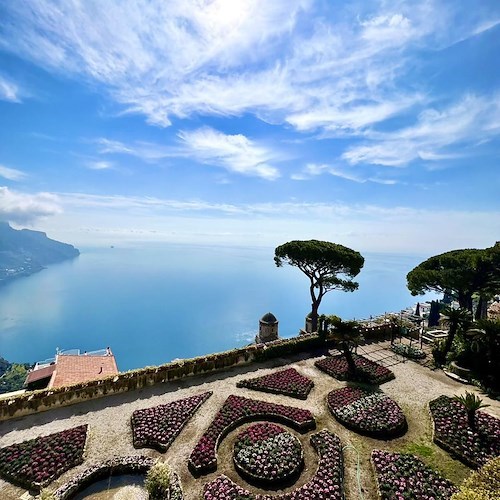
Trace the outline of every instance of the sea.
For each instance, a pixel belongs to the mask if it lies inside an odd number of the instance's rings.
[[[78,258],[53,265],[32,276],[21,278],[0,287],[0,356],[12,362],[34,363],[54,356],[57,350],[78,349],[88,352],[109,347],[115,356],[120,371],[161,364],[176,359],[208,354],[246,345],[253,341],[258,330],[259,318],[271,311],[279,320],[279,336],[286,338],[296,336],[304,325],[305,316],[310,312],[309,281],[298,269],[290,266],[275,267],[272,248],[167,245],[149,243],[141,246],[97,248],[83,248]],[[412,297],[406,287],[406,274],[426,257],[415,255],[364,253],[365,265],[358,277],[359,289],[351,293],[333,291],[324,296],[319,313],[335,314],[345,319],[364,319],[389,312],[396,312],[434,296]]]

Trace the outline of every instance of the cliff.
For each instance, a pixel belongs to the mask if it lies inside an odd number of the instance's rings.
[[[43,269],[47,265],[55,263],[78,256],[79,252],[74,246],[49,239],[45,233],[26,229],[18,230],[11,228],[9,224],[5,222],[0,222],[0,285],[17,277],[22,276],[28,276]]]

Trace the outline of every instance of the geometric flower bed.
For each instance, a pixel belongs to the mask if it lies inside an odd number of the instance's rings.
[[[134,447],[150,447],[158,450],[162,452],[166,451],[198,408],[212,395],[212,392],[207,392],[202,394],[182,399],[163,405],[134,411],[131,419]]]
[[[191,453],[188,464],[191,471],[195,476],[217,470],[217,460],[216,451],[220,442],[229,432],[245,422],[261,419],[278,421],[292,427],[301,432],[315,428],[315,420],[310,411],[288,406],[260,401],[232,395],[227,399],[208,428],[200,439]]]
[[[353,353],[352,355],[357,369],[357,373],[354,379],[374,384],[381,384],[395,378],[394,373],[387,368],[362,356]],[[326,357],[315,362],[315,366],[329,375],[339,380],[351,380],[347,362],[344,354],[334,356]]]
[[[265,422],[251,425],[237,436],[234,448],[233,460],[236,468],[243,478],[258,485],[262,483],[267,484],[279,484],[297,477],[301,472],[303,465],[303,453],[301,444],[299,440],[280,426],[273,423]]]
[[[0,449],[0,476],[12,482],[29,489],[39,490],[71,468],[82,463],[87,433],[87,425],[82,425],[74,428],[19,443]]]
[[[375,393],[359,388],[346,387],[329,392],[327,398],[328,407],[335,418],[344,425],[360,433],[380,438],[394,437],[403,433],[407,427],[406,418],[398,404],[388,396],[380,392]]]
[[[426,357],[425,352],[421,349],[417,347],[411,346],[408,344],[404,344],[400,343],[391,345],[391,350],[397,354],[401,355],[410,359],[422,359]]]
[[[277,394],[281,394],[292,397],[305,400],[314,384],[311,380],[297,372],[294,368],[291,368],[255,378],[243,380],[237,383],[237,387],[243,387],[265,392]]]
[[[339,438],[327,430],[323,430],[311,436],[310,442],[319,455],[319,465],[315,474],[308,483],[291,492],[273,496],[269,495],[253,494],[236,484],[224,474],[205,485],[203,500],[309,500],[324,499],[339,500],[344,499],[342,446]]]
[[[430,410],[434,425],[434,442],[439,445],[467,465],[474,468],[480,467],[490,458],[500,455],[500,420],[490,415],[480,411],[476,411],[476,430],[472,430],[468,424],[467,413],[463,404],[446,396],[441,396],[429,403]]]
[[[371,457],[376,474],[381,499],[406,499],[425,500],[429,499],[442,500],[448,499],[458,490],[451,482],[445,479],[414,456],[410,455],[377,450],[373,450]]]

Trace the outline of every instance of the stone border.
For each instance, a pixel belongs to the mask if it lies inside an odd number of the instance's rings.
[[[362,390],[366,393],[365,396],[373,394],[381,394],[396,404],[403,417],[403,420],[400,425],[391,429],[372,430],[360,428],[351,422],[339,417],[329,403],[328,399],[331,392],[337,391],[344,388],[334,389],[334,390],[327,394],[326,398],[327,406],[331,414],[335,419],[335,420],[348,429],[353,431],[360,435],[382,440],[391,440],[402,436],[408,431],[408,425],[406,417],[402,409],[396,401],[382,391],[370,391],[363,389],[357,388]]]
[[[220,430],[215,440],[214,447],[214,455],[209,463],[198,466],[193,463],[191,456],[198,445],[212,425],[227,401],[227,399],[214,417],[208,427],[200,438],[196,443],[188,459],[188,467],[193,476],[197,478],[217,470],[218,456],[218,449],[223,439],[231,432],[240,426],[246,423],[262,420],[284,425],[292,428],[303,434],[316,428],[316,420],[310,411],[277,403],[264,402],[257,400],[250,400],[254,402],[264,403],[287,408],[297,409],[303,411],[307,411],[311,414],[312,420],[308,420],[304,422],[298,422],[287,416],[270,412],[257,412],[239,417],[234,420]],[[236,397],[242,398],[240,395]]]
[[[246,469],[238,463],[233,446],[233,464],[236,470],[244,480],[258,487],[277,489],[281,489],[296,482],[300,476],[304,467],[304,452],[302,444],[297,437],[285,429],[284,429],[286,433],[293,437],[299,445],[300,449],[300,456],[298,465],[286,478],[268,478],[256,475]]]
[[[106,461],[93,464],[86,469],[58,488],[54,493],[56,500],[68,500],[91,484],[111,475],[134,474],[146,474],[156,461],[155,459],[142,455],[131,455],[133,456],[116,457]],[[178,500],[183,499],[182,487],[178,475],[172,471],[173,476],[171,490],[171,496],[173,493]]]

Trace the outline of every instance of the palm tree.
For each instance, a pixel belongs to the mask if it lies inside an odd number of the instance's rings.
[[[475,328],[471,329],[466,332],[466,339],[469,340],[471,351],[483,359],[485,358],[486,363],[483,362],[478,368],[484,374],[491,378],[490,382],[495,387],[499,385],[500,361],[500,320],[486,319],[475,322]]]
[[[464,395],[454,395],[453,399],[463,404],[467,412],[468,424],[471,429],[474,430],[476,429],[475,422],[475,417],[476,413],[479,409],[491,406],[487,404],[483,404],[481,399],[473,393],[466,391]]]
[[[460,330],[466,330],[472,322],[471,312],[463,308],[454,308],[447,306],[443,309],[444,319],[444,324],[448,326],[449,330],[443,351],[443,355],[445,358],[452,346],[456,333]]]
[[[327,317],[326,321],[329,328],[329,337],[337,341],[339,345],[340,349],[343,353],[346,359],[350,376],[354,377],[357,371],[355,361],[352,354],[360,341],[359,324],[355,321],[344,321],[337,317]]]

